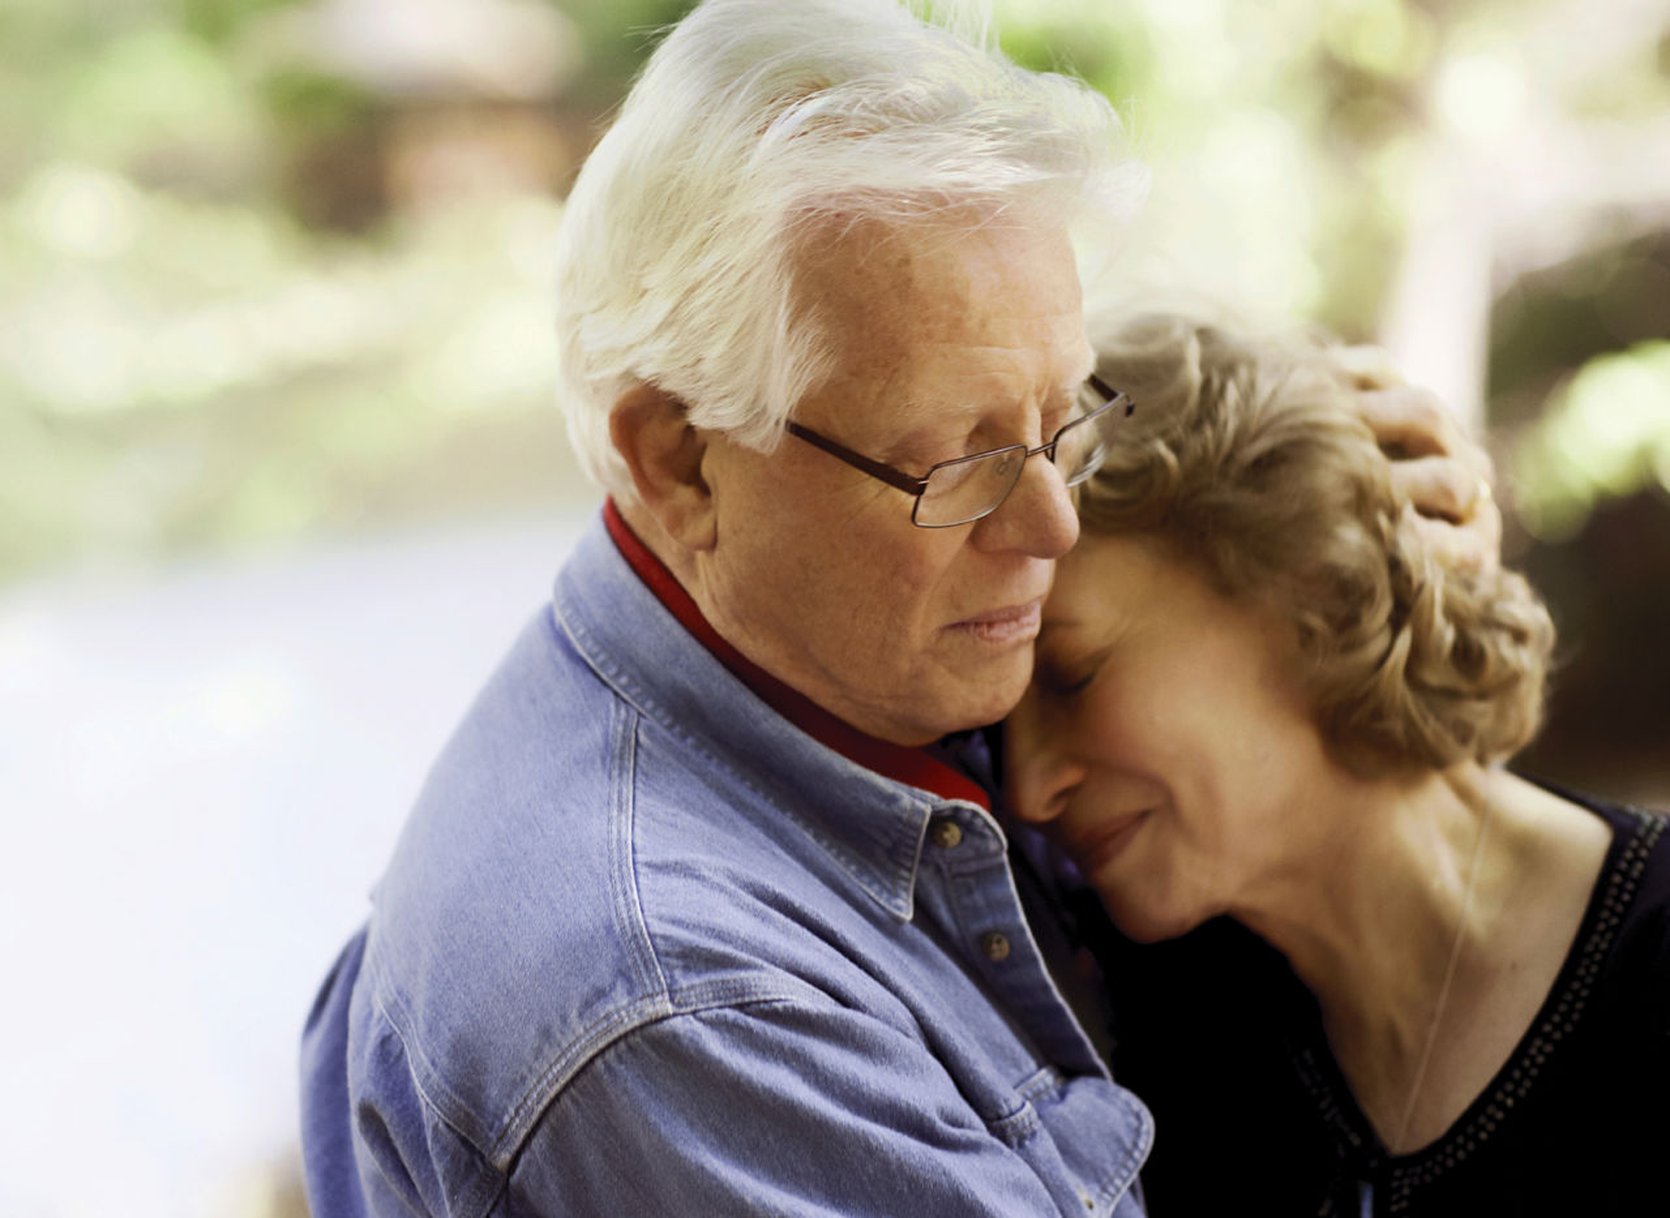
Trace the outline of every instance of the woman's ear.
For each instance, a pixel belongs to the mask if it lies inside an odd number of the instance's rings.
[[[683,402],[653,385],[637,383],[618,398],[610,415],[610,439],[630,472],[639,502],[673,540],[691,551],[712,549],[717,533],[712,492],[703,472],[708,437],[688,421]]]

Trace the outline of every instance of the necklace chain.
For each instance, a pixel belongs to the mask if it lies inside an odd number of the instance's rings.
[[[1409,1128],[1436,1042],[1438,1032],[1456,973],[1468,919],[1473,901],[1480,859],[1494,806],[1487,802],[1470,858],[1463,900],[1437,1001],[1411,1083],[1403,1114],[1398,1127],[1396,1146],[1402,1148]]]

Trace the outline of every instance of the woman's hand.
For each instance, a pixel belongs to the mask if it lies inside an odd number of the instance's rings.
[[[1487,570],[1499,562],[1503,520],[1492,490],[1493,465],[1485,450],[1462,432],[1448,409],[1429,391],[1405,384],[1386,351],[1372,347],[1345,347],[1336,356],[1358,389],[1359,409],[1391,463],[1394,486],[1418,512],[1418,524],[1439,556],[1466,570]]]

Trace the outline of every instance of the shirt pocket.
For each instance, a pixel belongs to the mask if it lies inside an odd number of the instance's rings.
[[[1062,1213],[1097,1218],[1141,1212],[1136,1199],[1136,1179],[1153,1143],[1153,1120],[1146,1107],[1133,1093],[1100,1075],[1066,1076],[1047,1066],[1025,1080],[1015,1089],[1027,1119],[1006,1121],[1007,1130],[994,1130],[1000,1137],[1030,1125],[1031,1133],[1013,1145],[1049,1188]]]

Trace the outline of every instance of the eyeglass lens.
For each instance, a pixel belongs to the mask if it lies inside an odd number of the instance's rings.
[[[931,472],[915,509],[914,522],[921,527],[945,527],[974,521],[991,512],[1004,501],[1022,474],[1028,450],[1019,444],[969,460],[940,465]],[[1055,436],[1054,461],[1067,485],[1076,486],[1090,477],[1100,465],[1106,450],[1104,431],[1114,410],[1092,418],[1092,413],[1105,402],[1092,391],[1087,391],[1087,413],[1060,429]]]
[[[1020,477],[1027,451],[1023,445],[988,453],[977,459],[957,462],[937,467],[929,474],[925,488],[916,505],[914,520],[921,527],[941,527],[969,522],[989,513],[1006,497]]]

